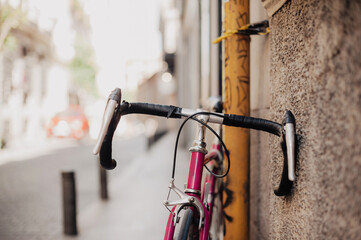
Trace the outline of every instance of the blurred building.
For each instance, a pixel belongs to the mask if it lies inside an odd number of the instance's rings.
[[[1,88],[0,99],[1,112],[0,121],[0,135],[3,145],[8,144],[22,138],[29,138],[39,136],[42,132],[41,120],[42,120],[41,106],[46,96],[46,79],[53,53],[50,34],[40,30],[36,23],[20,19],[19,14],[25,15],[24,10],[22,6],[14,6],[2,4],[2,15],[6,9],[11,12],[16,12],[17,14],[11,15],[3,23],[2,31],[7,22],[19,21],[10,28],[7,33],[1,32],[7,36],[4,40],[2,50],[0,53],[0,84]]]
[[[45,135],[44,127],[51,116],[69,106],[69,92],[71,88],[71,76],[67,65],[74,56],[74,26],[78,26],[72,15],[72,0],[52,2],[48,1],[25,0],[21,1],[7,1],[3,0],[0,4],[0,9],[3,20],[1,27],[0,72],[0,138],[3,145],[20,145],[44,139]]]
[[[162,34],[163,44],[163,58],[167,62],[176,81],[177,91],[177,104],[183,107],[190,108],[200,108],[210,96],[220,96],[222,91],[221,86],[222,79],[221,66],[221,50],[220,45],[211,44],[211,41],[218,37],[221,31],[221,6],[220,1],[182,1],[168,0],[164,2],[161,12],[160,29]],[[194,128],[191,127],[184,130],[184,142],[188,142],[192,140],[194,136]]]

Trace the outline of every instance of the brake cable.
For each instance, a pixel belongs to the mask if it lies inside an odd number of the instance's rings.
[[[209,112],[198,112],[188,116],[181,114],[181,116],[186,117],[187,117],[183,122],[180,127],[177,134],[175,146],[174,151],[173,165],[172,174],[172,179],[174,179],[175,175],[176,161],[177,151],[180,134],[186,122],[191,119],[195,121],[196,121],[209,129],[219,140],[224,150],[227,157],[227,169],[224,174],[220,175],[213,173],[204,163],[204,166],[209,173],[218,178],[222,178],[228,175],[230,168],[230,161],[229,152],[225,144],[222,139],[219,135],[214,129],[204,122],[194,117],[197,115],[202,115],[200,114],[207,115],[211,115],[220,117],[224,118],[224,116],[220,114]]]

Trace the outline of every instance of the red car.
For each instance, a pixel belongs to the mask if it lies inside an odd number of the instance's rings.
[[[47,127],[47,133],[48,137],[52,137],[52,136],[56,137],[65,138],[73,138],[79,140],[83,138],[88,132],[89,128],[88,121],[82,109],[79,105],[72,105],[66,110],[62,112],[58,113],[51,119],[50,123]]]

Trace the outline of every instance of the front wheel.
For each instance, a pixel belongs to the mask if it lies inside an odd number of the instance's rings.
[[[177,234],[174,239],[177,240],[194,240],[199,239],[198,222],[198,218],[194,217],[194,213],[191,208],[187,208],[184,212],[184,213],[180,220],[180,228]]]

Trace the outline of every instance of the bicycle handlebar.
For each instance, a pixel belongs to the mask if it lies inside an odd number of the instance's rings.
[[[97,142],[93,150],[93,154],[99,154],[102,167],[109,170],[115,168],[116,162],[112,157],[112,139],[119,121],[122,115],[133,114],[144,114],[172,118],[183,118],[188,117],[198,112],[194,110],[182,108],[174,106],[145,103],[132,103],[124,102],[120,103],[121,99],[121,91],[118,87],[110,94],[104,114],[102,125]],[[286,111],[285,121],[282,125],[278,123],[264,119],[228,114],[217,114],[217,116],[209,115],[209,122],[230,126],[246,128],[264,131],[278,136],[282,136],[283,140],[281,144],[284,156],[284,164],[281,182],[278,189],[274,191],[277,196],[287,195],[290,191],[295,177],[294,169],[295,169],[296,148],[295,125],[295,120],[293,115],[290,111]]]
[[[217,114],[220,116],[210,116],[209,122],[214,123],[222,124],[228,126],[240,127],[258,130],[265,131],[278,136],[281,136],[282,132],[282,125],[275,122],[263,119],[244,116],[229,114]],[[162,105],[146,103],[131,103],[123,102],[122,105],[124,104],[128,105],[123,112],[122,115],[131,114],[135,113],[138,114],[143,114],[156,116],[160,116],[170,118],[178,118],[187,117],[201,111],[199,111],[168,105]]]
[[[224,115],[225,117],[223,123],[224,125],[238,127],[247,128],[257,130],[265,131],[278,136],[281,136],[282,132],[282,125],[275,122],[263,119],[244,116],[230,114],[226,114]]]

